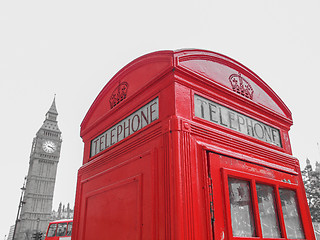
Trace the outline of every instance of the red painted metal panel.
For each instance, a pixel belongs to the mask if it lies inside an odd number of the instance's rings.
[[[131,178],[115,183],[110,186],[107,186],[88,195],[86,199],[85,218],[85,225],[83,230],[84,232],[84,239],[90,240],[99,239],[140,239],[141,229],[141,193],[141,177],[137,176],[138,177]],[[96,230],[98,227],[99,231]]]

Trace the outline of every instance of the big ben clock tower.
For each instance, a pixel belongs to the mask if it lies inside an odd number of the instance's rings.
[[[38,231],[43,233],[45,232],[49,222],[51,214],[57,167],[59,160],[62,140],[61,139],[61,132],[59,129],[57,122],[57,117],[58,113],[56,108],[55,99],[54,99],[50,108],[46,114],[43,124],[36,134],[36,136],[33,141],[30,157],[29,166],[25,191],[22,203],[20,218],[17,224],[15,234],[14,240],[32,239],[32,234]]]

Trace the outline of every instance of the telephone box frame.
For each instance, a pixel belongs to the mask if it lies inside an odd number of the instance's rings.
[[[73,233],[72,239],[87,240],[107,237],[115,239],[218,239],[239,239],[233,235],[227,201],[228,195],[223,189],[217,195],[211,195],[216,191],[211,187],[220,179],[226,189],[225,177],[226,171],[236,171],[231,164],[227,170],[220,169],[211,176],[209,162],[211,153],[228,158],[235,159],[242,164],[246,164],[269,180],[272,172],[291,178],[293,182],[286,182],[280,184],[296,189],[305,239],[315,239],[307,203],[298,160],[292,154],[288,132],[292,124],[291,112],[282,101],[265,82],[249,69],[229,57],[209,51],[193,49],[195,50],[161,51],[145,55],[131,62],[117,73],[102,90],[90,108],[81,125],[81,136],[84,142],[84,151],[83,166],[79,169],[77,186]],[[219,112],[211,109],[210,120],[204,113],[196,116],[199,106],[195,103],[197,95],[205,100],[207,105],[220,110],[220,123],[211,115]],[[280,218],[282,239],[287,239],[286,231]],[[256,239],[267,239],[262,237],[261,229],[258,226]],[[218,209],[224,209],[218,219],[214,212]],[[261,132],[250,132],[253,123]],[[247,134],[241,130],[247,120]],[[238,116],[238,132],[233,116]],[[277,133],[282,145],[277,144]],[[225,117],[229,116],[229,128]],[[270,131],[274,131],[274,136],[270,137]],[[256,223],[260,221],[255,214]],[[147,107],[151,105],[158,108]]]

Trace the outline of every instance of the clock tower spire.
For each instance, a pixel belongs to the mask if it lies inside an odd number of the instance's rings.
[[[53,197],[57,170],[60,154],[62,140],[61,137],[61,132],[58,126],[57,118],[58,114],[54,97],[52,104],[45,116],[45,120],[33,140],[29,164],[26,187],[19,221],[14,239],[15,240],[31,239],[33,233],[39,231],[44,233],[49,223],[52,210]]]
[[[56,121],[58,113],[56,107],[55,100],[55,96],[52,103],[52,104],[49,110],[46,115],[46,120],[49,120]]]

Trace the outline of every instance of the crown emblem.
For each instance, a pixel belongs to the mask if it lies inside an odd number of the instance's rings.
[[[232,86],[233,91],[234,91],[248,98],[252,99],[254,91],[250,84],[241,76],[241,73],[237,73],[239,74],[234,74],[230,75],[229,80]]]
[[[126,98],[127,94],[128,87],[128,83],[126,82],[121,82],[123,83],[119,83],[119,85],[113,92],[111,96],[109,101],[110,103],[111,108],[115,107],[118,104]]]

